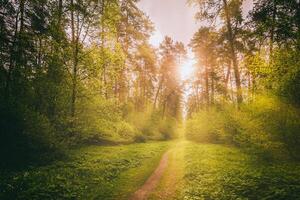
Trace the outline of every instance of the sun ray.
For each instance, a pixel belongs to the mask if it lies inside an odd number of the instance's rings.
[[[191,58],[186,58],[188,59],[185,59],[179,67],[179,71],[181,80],[184,81],[185,81],[191,78],[192,77],[195,70],[195,66],[196,62],[195,60]]]

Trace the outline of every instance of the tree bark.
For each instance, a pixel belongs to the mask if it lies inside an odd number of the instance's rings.
[[[75,29],[74,10],[74,0],[71,0],[71,27],[72,39],[73,57],[73,65],[72,84],[72,90],[71,109],[71,116],[73,117],[75,116],[76,108],[77,87],[77,74],[78,56],[78,40],[76,40],[75,35]]]
[[[210,103],[209,85],[209,76],[208,65],[208,61],[206,58],[205,69],[205,92],[206,104],[208,110]]]
[[[273,0],[273,4],[272,17],[272,23],[270,33],[270,44],[269,49],[270,47],[269,52],[269,60],[270,64],[272,62],[273,52],[274,43],[275,29],[275,25],[277,10],[277,8],[275,0]]]
[[[214,105],[215,99],[215,89],[214,74],[214,67],[212,64],[211,69],[211,73],[210,71],[211,75],[211,104]]]
[[[225,90],[224,93],[225,99],[228,99],[228,85],[230,78],[232,65],[230,61],[228,64],[228,70],[226,75],[225,76],[225,81],[224,86]]]
[[[230,49],[231,58],[232,58],[234,72],[236,85],[237,91],[237,101],[238,107],[243,101],[242,90],[241,86],[241,82],[239,69],[236,52],[235,45],[235,38],[233,34],[232,25],[229,13],[229,9],[228,7],[227,0],[223,0],[224,6],[225,15],[226,19],[226,24],[228,32]]]
[[[159,83],[159,84],[155,97],[153,105],[153,111],[156,107],[156,105],[158,98],[158,96],[162,87],[163,83],[163,77],[162,77]]]

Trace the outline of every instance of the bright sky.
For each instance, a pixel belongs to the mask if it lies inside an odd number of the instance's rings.
[[[138,5],[150,18],[153,22],[156,30],[151,38],[150,43],[156,47],[158,47],[160,43],[166,35],[170,36],[173,40],[182,42],[186,45],[188,45],[193,35],[201,25],[198,21],[197,23],[195,19],[196,8],[191,7],[186,4],[187,0],[141,0]],[[188,58],[180,65],[180,73],[182,81],[189,79],[193,75],[195,67],[196,62],[192,53],[189,49]],[[244,0],[243,7],[243,14],[245,17],[253,5],[253,0]],[[184,97],[185,101],[190,91],[186,91]],[[186,107],[184,110],[186,111]]]
[[[201,25],[200,23],[195,20],[196,8],[187,5],[187,0],[141,0],[138,5],[150,18],[154,23],[156,31],[153,34],[151,38],[150,43],[156,47],[158,47],[164,36],[168,35],[176,41],[182,42],[186,45],[188,45],[193,35]],[[193,72],[193,65],[195,62],[193,59],[193,55],[189,49],[188,58],[182,65],[181,74],[183,80],[188,78]],[[245,17],[251,8],[252,8],[253,0],[244,0],[243,7],[243,13]]]
[[[187,5],[187,0],[141,0],[138,5],[150,18],[154,22],[156,29],[154,34],[151,39],[152,44],[157,47],[164,37],[166,35],[171,36],[174,40],[184,42],[182,43],[188,44],[193,35],[197,30],[200,26],[200,24],[196,22],[194,17],[196,12],[196,9]],[[252,0],[246,0],[244,3],[244,14],[247,13],[252,6]]]
[[[151,40],[151,43],[156,46],[158,46],[159,42],[163,39],[166,34],[171,37],[175,40],[181,41],[187,44],[192,37],[194,32],[196,31],[198,27],[194,19],[194,17],[196,10],[186,5],[186,0],[142,0],[139,4],[140,8],[147,14],[154,23],[156,28],[156,31],[154,35]]]

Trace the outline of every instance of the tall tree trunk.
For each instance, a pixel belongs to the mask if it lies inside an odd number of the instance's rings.
[[[228,69],[225,79],[224,87],[225,89],[224,96],[225,94],[225,99],[229,98],[228,97],[228,85],[230,78],[232,65],[230,61],[228,64]]]
[[[130,83],[126,81],[126,79],[128,72],[127,66],[128,60],[126,56],[123,63],[123,67],[120,73],[120,83],[119,100],[123,102],[127,102],[127,99],[129,99],[130,89],[129,85]],[[126,10],[125,19],[125,35],[124,47],[123,47],[125,55],[129,55],[129,37],[128,30],[129,18],[129,14]],[[128,5],[128,1],[126,0],[127,1],[123,1],[121,5],[124,9],[124,13]],[[127,92],[128,96],[126,94]]]
[[[25,0],[20,0],[20,31],[22,34],[24,27],[24,20],[25,6]]]
[[[196,84],[196,112],[200,111],[199,110],[200,105],[199,90],[199,86],[197,82]]]
[[[214,74],[214,67],[212,64],[211,69],[211,73],[210,71],[211,75],[211,104],[213,105],[215,101],[214,102],[215,98],[215,89]]]
[[[73,117],[75,116],[76,108],[77,87],[77,74],[78,56],[78,40],[76,40],[75,32],[76,32],[75,28],[74,9],[74,0],[71,0],[71,28],[72,40],[73,58],[73,65],[72,84],[72,90],[71,109],[71,116]]]
[[[9,67],[7,72],[6,81],[6,98],[9,99],[11,92],[11,75],[13,70],[15,66],[15,63],[16,45],[18,34],[19,15],[19,13],[17,13],[15,19],[14,33],[13,38],[12,44],[10,48],[10,52],[9,57],[10,55],[9,62]]]
[[[209,107],[210,103],[210,98],[209,89],[210,91],[209,86],[209,74],[208,65],[208,61],[206,58],[205,71],[205,92],[206,104],[207,108]]]
[[[24,27],[25,21],[24,17],[25,13],[25,0],[20,0],[20,29],[18,33],[17,51],[18,55],[16,57],[17,62],[16,63],[18,66],[23,65],[24,65],[23,60],[24,62],[24,46],[23,48],[24,42]]]
[[[273,51],[274,43],[275,27],[276,18],[277,12],[276,0],[273,0],[272,21],[270,33],[270,40],[269,49],[270,47],[269,52],[269,62],[272,63]]]
[[[226,19],[226,24],[228,32],[230,49],[231,58],[232,58],[234,72],[236,85],[237,91],[237,102],[239,106],[243,101],[243,98],[241,84],[240,74],[239,69],[236,52],[235,45],[235,38],[233,34],[232,25],[229,13],[229,9],[228,7],[227,0],[223,0],[224,6],[225,15]]]
[[[158,100],[158,96],[162,87],[163,83],[163,79],[164,81],[163,77],[162,77],[159,83],[159,84],[155,97],[153,105],[153,111],[156,107],[157,101]]]
[[[62,18],[63,6],[63,0],[59,0],[58,3],[58,26],[61,27]]]
[[[105,17],[104,19],[105,11],[105,4],[106,0],[102,0],[101,9],[102,16],[101,19],[101,52],[104,63],[103,61],[103,71],[102,75],[103,87],[104,96],[107,100],[108,99],[107,76],[107,71],[106,58],[104,49],[105,47],[105,32],[104,27]]]
[[[296,19],[297,28],[297,32],[300,33],[300,1],[298,0],[296,12],[296,18],[297,20]],[[300,34],[298,34],[297,39],[296,48],[299,52],[300,50]]]

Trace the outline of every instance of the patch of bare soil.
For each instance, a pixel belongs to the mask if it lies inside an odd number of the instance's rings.
[[[169,152],[166,152],[162,157],[158,166],[142,187],[134,193],[130,200],[146,200],[151,192],[153,191],[158,184],[168,164]]]

